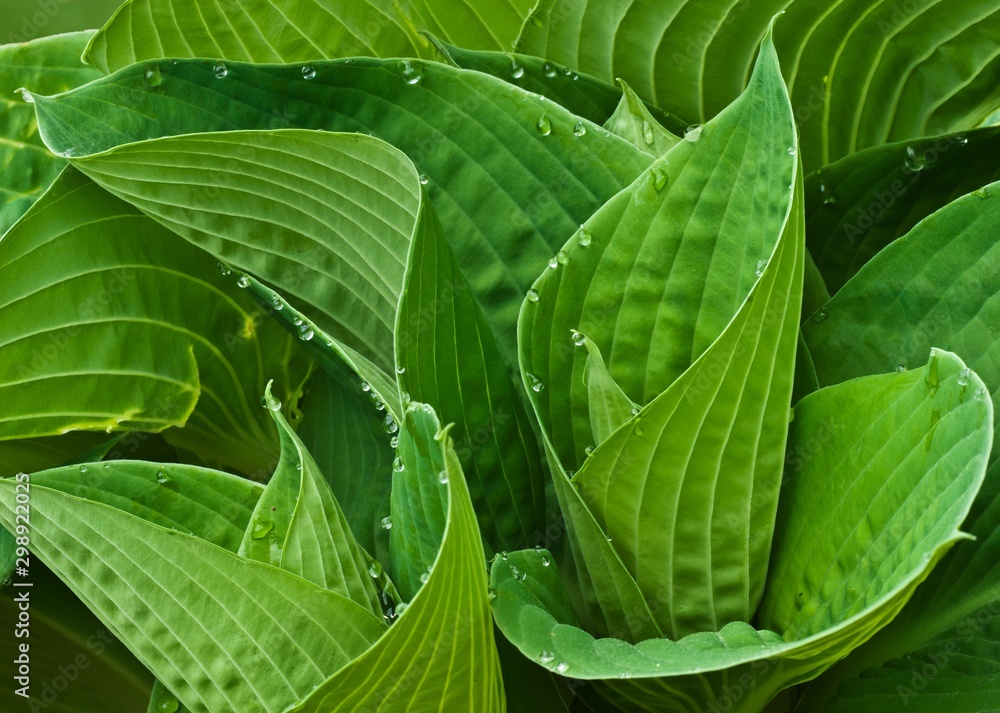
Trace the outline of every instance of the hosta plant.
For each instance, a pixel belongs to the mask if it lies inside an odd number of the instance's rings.
[[[1000,14],[990,0],[541,1],[275,1],[129,0],[102,29],[0,47],[3,177],[0,256],[0,553],[13,590],[52,570],[36,609],[56,665],[60,642],[84,641],[80,602],[126,647],[46,709],[286,713],[312,711],[992,711],[1000,691],[1000,472],[992,450],[1000,374],[1000,186]],[[10,703],[40,709],[25,688]]]

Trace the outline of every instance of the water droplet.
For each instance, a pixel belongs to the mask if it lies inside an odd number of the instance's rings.
[[[586,456],[589,456],[593,454],[595,450],[595,446],[587,446],[584,451]]]
[[[759,277],[762,275],[766,268],[769,263],[769,259],[762,259],[757,262],[755,269],[755,275]]]
[[[397,448],[399,443],[399,439],[398,436],[393,436],[390,440],[390,445],[393,449]]]
[[[424,584],[426,584],[430,577],[430,571],[426,571],[421,573],[420,578],[420,582]]]
[[[585,247],[589,246],[592,242],[593,237],[591,233],[585,229],[581,227],[577,234],[577,241],[580,246]]]
[[[828,311],[824,309],[820,309],[811,318],[814,323],[818,324],[824,322],[829,316]]]
[[[912,172],[918,172],[924,169],[927,164],[926,157],[923,151],[916,149],[912,146],[907,146],[905,152],[904,164],[906,168]]]
[[[273,308],[277,311],[281,311],[284,307],[284,303],[280,296],[275,295],[273,298],[272,303]]]
[[[78,468],[80,473],[84,473],[88,472],[88,468],[86,465],[82,465]]]
[[[416,85],[421,81],[423,68],[419,63],[408,60],[404,60],[399,65],[402,76],[405,82],[410,85]]]
[[[795,156],[797,152],[795,146],[789,146],[787,150],[788,154],[792,156]]]
[[[502,561],[507,561],[508,559],[508,553],[505,551],[501,551],[500,556]]]
[[[370,576],[374,579],[378,578],[382,575],[383,571],[381,564],[377,561],[373,561],[369,565],[368,572]]]
[[[571,329],[571,335],[572,343],[577,347],[581,347],[585,345],[586,341],[585,335],[575,329]]]
[[[33,104],[36,102],[33,96],[26,88],[20,88],[15,91],[20,94],[22,98],[26,103]]]
[[[821,181],[819,185],[819,193],[823,205],[835,205],[837,201],[833,189],[828,186],[825,182]]]
[[[550,62],[545,62],[543,66],[543,72],[546,77],[551,78],[555,77],[557,74],[557,70],[555,66]]]
[[[699,139],[703,128],[701,124],[695,124],[687,127],[684,132],[684,139],[690,142],[694,142]]]
[[[633,676],[632,672],[628,671],[623,671],[617,676],[621,679],[631,679]]]
[[[158,65],[153,64],[151,65],[147,65],[144,75],[146,85],[150,87],[159,87],[163,82],[163,77]]]
[[[956,142],[961,146],[967,145],[969,140],[967,136],[963,132],[962,134],[958,134],[954,137]]]
[[[427,185],[429,181],[429,178],[427,174],[420,174],[418,179],[421,185]]]
[[[398,366],[395,368],[395,372],[399,375],[400,375],[404,374],[406,370],[404,366]]]
[[[383,411],[387,408],[384,402],[380,400],[376,400],[375,407],[377,411]]]
[[[543,651],[539,653],[538,658],[539,663],[545,665],[550,663],[555,660],[555,655],[549,651]]]
[[[526,574],[521,570],[517,566],[510,566],[510,571],[513,578],[517,581],[524,581],[526,578]]]
[[[538,292],[533,289],[529,289],[526,294],[526,297],[528,301],[533,303],[538,302],[539,298]]]
[[[668,175],[664,166],[662,165],[656,165],[651,172],[651,179],[653,187],[656,193],[660,193],[666,185],[668,181]]]
[[[317,73],[315,67],[311,65],[305,65],[302,69],[302,75],[305,80],[311,80],[315,78]]]
[[[492,602],[492,601],[496,599],[497,595],[496,589],[492,587],[488,587],[488,600]]]
[[[448,484],[448,476],[447,471],[443,470],[438,473],[438,482],[443,485]]]
[[[630,415],[634,416],[638,415],[640,411],[639,407],[633,407],[630,411]]]
[[[532,390],[537,393],[543,390],[544,386],[541,380],[534,374],[529,373],[526,375],[529,384]]]
[[[385,516],[381,521],[381,527],[386,530],[390,530],[392,527],[392,523],[391,516]]]
[[[251,538],[259,540],[264,538],[274,529],[274,523],[270,520],[265,520],[258,517],[254,521],[251,530]]]
[[[397,455],[393,462],[393,471],[398,473],[405,471],[405,465],[401,457]]]
[[[583,122],[577,122],[574,126],[573,134],[577,137],[581,137],[587,134],[587,130]]]
[[[556,253],[555,258],[558,264],[566,265],[569,261],[569,255],[565,251],[561,250]]]
[[[898,364],[895,370],[900,373],[904,372],[908,369],[907,368],[905,364],[899,363],[901,364]]]
[[[250,286],[250,278],[246,275],[241,275],[237,282],[238,287],[242,288],[246,288]]]
[[[559,266],[559,262],[556,256],[552,256],[549,260],[547,264],[550,269],[555,269]]]
[[[971,378],[971,369],[967,368],[960,370],[956,378],[959,385],[964,386],[968,385]]]
[[[228,276],[232,273],[232,269],[229,266],[222,262],[218,262],[218,268],[220,272],[223,276]]]
[[[551,134],[552,130],[551,122],[546,114],[542,114],[536,123],[536,128],[542,136],[547,136]]]
[[[168,694],[161,697],[156,709],[158,713],[176,713],[179,709],[180,705],[178,699],[171,695]]]
[[[560,674],[565,674],[569,669],[569,664],[563,661],[563,662],[558,663],[556,667],[555,666],[555,671]]]
[[[170,480],[164,470],[160,470],[157,472],[156,479],[157,483],[162,485],[166,483]]]
[[[314,338],[314,330],[308,325],[304,324],[300,326],[299,334],[299,338],[304,341],[308,341]]]
[[[111,464],[106,462],[106,463],[103,464],[103,468],[106,469],[110,469],[111,465]]]
[[[519,63],[515,57],[511,56],[511,67],[510,69],[512,78],[519,79],[523,77],[525,73],[524,67]]]
[[[932,398],[935,396],[939,388],[940,383],[938,370],[939,366],[938,358],[936,353],[932,353],[929,362],[927,376],[925,382],[928,390]]]
[[[548,557],[543,555],[540,559],[540,562],[543,567],[547,567],[551,565],[551,561]]]
[[[396,612],[397,616],[401,616],[405,612],[409,605],[405,602],[402,602],[396,606]]]
[[[293,320],[293,324],[296,326],[300,326],[304,324],[304,322],[301,317],[296,316]]]
[[[228,74],[228,68],[223,62],[219,62],[214,65],[213,70],[214,76],[218,79],[224,79]]]
[[[642,126],[642,134],[644,142],[648,145],[652,146],[654,142],[654,135],[652,126],[649,121],[644,119]]]
[[[388,434],[394,434],[398,432],[398,426],[391,414],[387,414],[383,420],[383,427],[384,431]]]

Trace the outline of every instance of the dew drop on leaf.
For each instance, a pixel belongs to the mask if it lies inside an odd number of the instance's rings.
[[[569,664],[563,661],[563,662],[558,663],[556,667],[555,666],[555,671],[560,674],[565,674],[569,669]]]
[[[178,699],[171,695],[168,694],[161,697],[156,709],[157,713],[176,713],[179,709],[180,705]]]
[[[448,484],[448,476],[447,471],[443,470],[438,473],[438,482],[443,485]]]
[[[307,65],[302,68],[302,75],[305,80],[311,80],[315,78],[317,73],[315,67],[311,65]]]
[[[906,168],[912,172],[918,172],[924,169],[927,164],[926,156],[922,150],[916,149],[912,146],[907,146],[905,152],[904,164]]]
[[[764,272],[769,262],[769,259],[762,259],[757,262],[755,269],[756,276],[760,277]]]
[[[581,227],[577,234],[577,241],[580,246],[585,247],[589,246],[592,243],[593,237],[591,233],[585,229]]]
[[[404,60],[399,65],[402,77],[407,84],[412,85],[416,85],[421,81],[423,69],[419,63],[408,60]]]
[[[147,65],[144,75],[146,85],[150,87],[159,87],[163,82],[163,77],[158,65],[153,64],[151,65]]]
[[[694,142],[699,139],[702,132],[702,125],[696,124],[687,127],[684,132],[684,139],[690,142]]]
[[[510,69],[512,78],[519,79],[523,77],[525,73],[524,67],[519,63],[515,57],[511,56],[511,67]]]
[[[542,665],[548,664],[554,661],[555,657],[553,653],[548,651],[543,651],[539,653],[538,658],[539,663],[544,664]]]
[[[795,156],[797,152],[795,147],[793,146],[789,146],[787,150],[787,153],[792,156]]]
[[[383,427],[384,431],[388,434],[394,434],[398,432],[398,426],[391,414],[387,414],[383,420]]]
[[[586,456],[588,456],[592,455],[595,450],[595,446],[587,446],[584,450]]]
[[[223,276],[228,276],[232,273],[232,269],[229,266],[222,262],[218,262],[218,268],[220,272]]]
[[[819,324],[827,320],[829,316],[828,310],[821,309],[813,315],[811,319],[814,323]]]
[[[418,178],[419,181],[421,185],[427,185],[429,181],[429,178],[427,174],[420,174]]]
[[[534,374],[528,373],[526,376],[529,384],[532,390],[537,393],[543,391],[544,385],[540,379]]]
[[[237,282],[238,287],[246,289],[245,288],[249,287],[250,283],[250,278],[246,275],[241,275]]]
[[[381,527],[386,530],[390,530],[392,527],[392,523],[391,516],[385,516],[381,521]],[[396,612],[399,612],[398,608]]]
[[[543,136],[547,136],[551,134],[552,130],[551,122],[546,114],[542,114],[536,123],[536,130]]]
[[[546,77],[551,78],[556,77],[557,73],[556,67],[550,62],[545,62],[543,66],[543,72]]]
[[[163,469],[157,472],[156,479],[157,483],[162,485],[168,482],[169,478]]]
[[[554,256],[549,259],[548,264],[549,269],[555,269],[559,266],[559,262],[556,256]]]
[[[84,473],[88,472],[88,467],[85,465],[81,465],[79,468],[80,473]]]
[[[558,264],[566,265],[569,261],[569,255],[565,251],[561,250],[556,253],[555,258]]]
[[[540,562],[543,567],[547,567],[551,565],[551,561],[548,557],[543,555],[540,559]]]
[[[223,62],[219,62],[214,65],[213,70],[214,76],[218,79],[224,79],[228,74],[228,68]]]
[[[393,462],[393,471],[399,473],[397,472],[402,472],[405,470],[405,466],[400,456],[396,456]]]
[[[644,142],[648,145],[652,146],[654,142],[654,137],[653,130],[652,126],[649,121],[644,119],[642,126],[642,134]]]
[[[968,144],[968,137],[964,134],[958,134],[954,137],[956,142],[961,146],[964,146]]]
[[[580,347],[584,346],[586,342],[586,338],[584,334],[575,329],[571,330],[571,336],[572,342],[576,347]]]
[[[306,341],[313,339],[314,335],[313,329],[307,325],[302,325],[300,328],[299,337],[301,340]]]
[[[577,122],[574,126],[573,134],[577,137],[581,137],[587,134],[587,130],[583,122]]]
[[[526,292],[526,297],[528,301],[534,303],[538,302],[539,298],[538,292],[533,289],[529,289],[527,293]]]

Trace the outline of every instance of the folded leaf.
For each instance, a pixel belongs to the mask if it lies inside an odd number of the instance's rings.
[[[15,90],[29,85],[44,93],[56,93],[80,86],[100,76],[100,72],[81,63],[80,55],[94,33],[89,31],[49,37],[25,43],[0,46],[0,116],[0,164],[5,168],[0,182],[0,236],[41,196],[66,166],[66,159],[50,154],[40,139],[34,111],[14,96]]]
[[[288,711],[326,713],[369,710],[392,713],[407,711],[479,711],[495,713],[505,710],[500,668],[494,641],[480,537],[476,519],[454,447],[429,407],[413,401],[407,409],[403,430],[412,440],[414,462],[407,447],[406,482],[394,481],[393,530],[404,514],[429,527],[439,527],[439,514],[434,509],[437,498],[411,497],[436,491],[447,499],[446,523],[441,533],[440,549],[418,592],[405,608],[399,608],[397,621],[373,647],[328,680],[303,702]],[[402,487],[408,497],[397,501],[395,488]],[[434,469],[443,462],[444,478]],[[394,552],[394,563],[400,563]]]
[[[277,377],[288,394],[295,392],[311,365],[294,347],[294,340],[264,320],[264,316],[220,275],[213,257],[183,241],[70,168],[4,238],[0,246],[0,386],[4,406],[0,421],[0,440],[56,435],[72,430],[162,431],[174,425],[187,427],[169,431],[168,440],[206,460],[265,477],[277,450],[277,436],[268,416],[256,404],[268,377]],[[144,349],[119,349],[121,344],[144,345]]]
[[[196,170],[206,158],[188,159],[146,138],[198,132],[292,127],[357,132],[373,132],[406,153],[427,176],[427,188],[461,266],[469,277],[473,291],[495,328],[509,364],[514,365],[515,316],[528,288],[569,233],[648,165],[649,156],[584,120],[587,134],[576,137],[573,129],[581,119],[548,101],[483,74],[417,61],[359,59],[348,62],[316,62],[314,79],[305,79],[299,68],[227,64],[224,78],[218,79],[212,62],[186,61],[160,66],[163,82],[155,88],[147,85],[143,66],[131,67],[73,93],[50,99],[36,97],[43,137],[51,148],[84,157],[131,141],[141,143],[80,161],[78,165],[101,183],[199,244],[218,243],[217,231],[241,222],[245,229],[228,236],[226,247],[278,231],[299,250],[306,250],[305,238],[285,234],[285,229],[316,226],[313,216],[322,208],[309,198],[321,188],[303,179],[294,180],[301,193],[282,192],[279,198],[300,209],[272,205],[275,215],[248,213],[243,198],[235,215],[218,216],[212,203],[217,195],[220,210],[245,181],[221,178],[231,173],[224,164],[193,186],[173,183],[171,176]],[[292,275],[269,275],[235,257],[232,262],[270,281],[283,292],[305,296],[306,282],[291,284]],[[368,359],[385,359],[391,352],[378,349]],[[388,193],[401,204],[407,201],[395,187]],[[276,188],[260,186],[256,194],[274,193]],[[231,172],[249,170],[240,159]],[[114,111],[105,111],[109,100],[117,105]],[[365,291],[369,304],[376,298]]]
[[[639,97],[624,80],[618,79],[623,95],[614,113],[605,123],[605,128],[628,140],[641,150],[654,157],[659,157],[675,146],[681,140],[661,124]],[[680,127],[681,131],[686,127]]]
[[[281,710],[309,694],[322,681],[368,649],[385,630],[385,623],[349,600],[268,565],[251,562],[199,538],[158,526],[109,506],[36,485],[31,486],[32,549],[112,631],[190,710],[200,713],[222,710]],[[0,523],[13,527],[15,503],[14,482],[0,480]],[[291,656],[298,662],[292,669],[285,665]]]

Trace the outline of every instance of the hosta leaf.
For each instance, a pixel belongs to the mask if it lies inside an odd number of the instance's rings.
[[[226,285],[210,256],[185,242],[70,169],[4,238],[0,246],[0,377],[4,406],[0,422],[0,440],[47,436],[74,430],[163,430],[171,426],[187,426],[168,432],[169,441],[211,462],[265,475],[277,447],[276,434],[268,416],[255,404],[268,376],[279,378],[283,390],[293,394],[310,367],[282,330],[266,322],[250,301]],[[145,345],[144,349],[119,349],[120,344]]]
[[[432,568],[418,592],[385,635],[371,649],[328,680],[308,698],[289,712],[322,711],[326,713],[366,710],[394,713],[405,711],[479,711],[495,713],[505,710],[500,669],[493,634],[482,551],[483,547],[475,515],[453,445],[429,407],[414,402],[407,408],[403,429],[412,439],[413,454],[419,459],[419,475],[410,471],[408,477],[426,480],[418,487],[424,494],[435,488],[446,496],[447,521],[441,535],[440,547]],[[393,530],[403,513],[396,507],[418,507],[409,514],[419,519],[432,513],[434,501],[396,501],[396,487],[403,487],[409,495],[415,495],[413,479],[402,485],[397,479],[393,489]],[[426,466],[444,463],[445,483],[437,472]]]
[[[875,373],[918,363],[920,351],[929,340],[958,352],[981,377],[994,406],[1000,396],[1000,375],[995,328],[998,318],[1000,279],[993,267],[998,249],[993,227],[1000,212],[997,196],[1000,186],[996,182],[933,213],[867,263],[803,329],[822,383],[835,383],[865,373]],[[879,681],[849,682],[866,668],[885,668],[874,675],[894,690],[899,683],[892,669],[907,669],[911,664],[892,663],[910,654],[913,662],[947,654],[951,663],[938,669],[962,668],[957,658],[979,656],[991,646],[996,634],[990,629],[1000,591],[1000,461],[995,450],[991,455],[986,481],[963,527],[977,539],[961,543],[943,562],[883,636],[878,637],[818,682],[810,700],[821,702],[832,697],[839,681],[846,692],[855,689],[858,695],[878,695]],[[950,640],[965,654],[949,653]],[[984,680],[967,685],[986,688],[990,685]],[[839,349],[847,364],[833,357]],[[980,396],[970,381],[968,393]]]
[[[801,401],[789,434],[790,468],[775,536],[774,575],[770,578],[759,618],[760,632],[742,621],[677,640],[654,638],[633,645],[611,638],[596,639],[577,626],[572,606],[546,551],[522,551],[494,561],[490,581],[498,593],[492,605],[499,628],[527,657],[573,678],[598,680],[604,695],[626,710],[685,710],[726,706],[733,710],[759,711],[780,689],[816,676],[892,619],[944,553],[965,535],[957,531],[983,478],[992,429],[991,402],[973,396],[978,380],[953,353],[934,352],[934,364],[910,372],[869,377],[822,390]]]
[[[109,435],[102,433],[77,431],[57,436],[12,440],[0,442],[0,477],[9,477],[18,472],[34,472],[64,465],[86,452],[109,441]]]
[[[393,453],[384,413],[376,410],[368,397],[372,390],[364,392],[356,378],[338,380],[324,372],[317,372],[311,379],[301,406],[303,417],[297,433],[327,479],[359,544],[385,566],[389,563],[388,531],[382,527],[381,521],[389,512]],[[389,429],[396,427],[394,419]]]
[[[268,565],[251,562],[199,538],[158,526],[109,506],[35,485],[31,486],[31,548],[111,630],[189,709],[200,713],[219,710],[278,711],[306,696],[318,683],[365,651],[385,630],[385,623],[349,600]],[[0,481],[0,520],[7,527],[13,526],[15,483]],[[292,656],[298,662],[294,668],[285,664]]]
[[[378,595],[368,569],[367,559],[351,532],[345,516],[316,463],[280,412],[281,404],[272,394],[269,386],[265,394],[265,401],[279,431],[281,454],[278,464],[255,508],[238,552],[241,556],[278,567],[369,608],[375,614],[381,613]]]
[[[507,370],[495,333],[479,306],[429,204],[421,212],[408,259],[404,290],[397,319],[396,342],[398,382],[402,393],[419,402],[434,404],[443,421],[454,424],[450,434],[457,443],[456,450],[470,484],[470,490],[486,544],[490,550],[518,549],[532,542],[544,518],[544,472],[534,430],[520,393]],[[394,534],[393,541],[401,543],[408,538]],[[418,540],[422,535],[415,531],[411,536]]]
[[[404,151],[428,177],[428,190],[447,235],[480,303],[494,324],[509,364],[514,365],[515,316],[528,288],[569,234],[609,198],[633,180],[649,163],[649,157],[619,138],[605,137],[598,127],[585,121],[586,135],[573,135],[578,117],[547,101],[486,75],[431,63],[358,59],[351,62],[315,62],[316,77],[307,81],[298,68],[228,64],[225,78],[217,79],[212,62],[185,61],[160,67],[163,80],[157,88],[146,85],[143,66],[132,67],[56,99],[36,98],[44,138],[57,152],[72,148],[80,158],[130,141],[195,132],[286,127],[373,132]],[[212,220],[212,203],[200,186],[171,185],[174,194],[188,190],[200,198],[182,205],[197,209],[191,217],[157,198],[168,189],[168,171],[192,171],[192,161],[177,167],[176,144],[166,154],[156,142],[130,146],[77,163],[88,173],[192,239],[230,224],[234,216]],[[307,194],[281,197],[309,208],[294,221],[302,223],[319,210]],[[215,173],[207,184],[224,201],[228,195]],[[285,291],[292,287],[252,270]],[[291,214],[290,208],[276,209],[276,219]],[[108,100],[119,106],[112,113],[105,110]],[[401,190],[391,192],[397,202],[404,201]],[[303,182],[305,191],[321,190]],[[392,352],[378,352],[383,360]]]
[[[775,41],[800,129],[804,163],[809,171],[869,146],[974,128],[1000,104],[1000,60],[995,51],[1000,28],[1000,14],[992,0],[919,0],[905,5],[893,0],[697,0],[628,0],[624,2],[542,0],[525,25],[516,50],[568,65],[608,82],[621,76],[643,97],[676,114],[701,122],[715,115],[737,97],[747,80],[759,42],[775,12],[785,11],[775,30]]]
[[[614,113],[605,123],[605,128],[626,139],[646,153],[654,157],[661,156],[678,143],[681,139],[672,133],[661,124],[639,97],[623,80],[618,80],[623,92],[622,97]]]
[[[609,120],[620,105],[622,94],[614,84],[575,71],[571,68],[528,55],[500,52],[476,51],[454,46],[434,40],[436,46],[447,61],[459,67],[489,74],[529,91],[553,100],[577,115],[598,124],[602,124]],[[679,119],[656,108],[643,105],[644,111],[649,112],[656,122],[665,124],[677,131],[682,131],[687,125]]]
[[[433,55],[430,43],[417,31],[428,31],[469,48],[509,50],[532,3],[528,0],[475,5],[469,0],[412,0],[403,4],[386,0],[252,0],[235,5],[198,0],[128,0],[92,41],[85,59],[108,73],[137,62],[152,59],[201,57],[261,63],[290,63],[361,55],[383,57]]]
[[[603,443],[618,428],[638,412],[638,406],[631,401],[609,374],[599,349],[594,342],[581,336],[577,338],[583,341],[588,353],[585,369],[585,379],[588,391],[588,402],[590,423],[595,443]]]
[[[654,612],[659,629],[672,636],[720,627],[728,621],[747,620],[756,608],[763,587],[791,397],[802,268],[801,194],[797,177],[792,116],[771,44],[765,41],[753,81],[744,97],[705,127],[699,139],[678,144],[630,187],[603,207],[565,247],[560,260],[535,284],[538,300],[525,302],[520,326],[522,358],[538,416],[565,468],[580,468],[573,482],[647,599],[666,590],[671,601]],[[651,404],[602,444],[592,431],[591,390],[582,378],[587,364],[583,334],[607,357],[611,375],[631,401]],[[620,307],[610,312],[613,294],[623,294]]]
[[[904,235],[923,219],[959,197],[1000,179],[1000,128],[991,128],[931,139],[876,147],[847,157],[809,176],[806,183],[808,247],[818,263],[827,286],[835,293],[869,260],[892,241]]]
[[[30,85],[45,93],[57,93],[82,85],[102,75],[96,70],[80,62],[80,54],[94,33],[88,31],[40,39],[32,42],[0,46],[0,165],[3,177],[0,181],[0,236],[41,196],[67,164],[65,160],[47,151],[39,136],[34,110],[14,96],[15,90]]]

